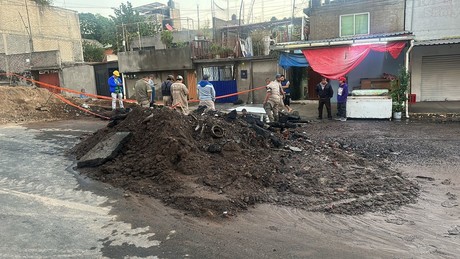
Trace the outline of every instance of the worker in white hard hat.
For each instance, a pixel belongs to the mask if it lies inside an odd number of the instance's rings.
[[[188,102],[187,97],[189,93],[189,92],[186,86],[183,82],[183,77],[180,75],[178,75],[175,82],[171,85],[172,106],[177,110],[181,112],[185,115],[189,114]]]
[[[110,91],[112,99],[112,110],[116,110],[116,103],[118,97],[118,99],[120,108],[123,109],[124,107],[122,97],[123,99],[123,87],[122,83],[120,79],[120,75],[119,71],[115,70],[114,72],[113,70],[113,74],[108,80],[108,84],[110,88]]]

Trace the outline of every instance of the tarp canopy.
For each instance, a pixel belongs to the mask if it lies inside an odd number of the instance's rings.
[[[297,54],[293,53],[289,53],[281,52],[281,54],[279,58],[279,65],[285,69],[289,67],[308,67],[309,65],[305,57],[302,53]]]
[[[342,76],[344,76],[352,70],[362,62],[371,50],[379,52],[389,52],[392,57],[396,59],[404,48],[407,43],[403,41],[396,42],[392,42],[385,44],[375,44],[352,46],[343,46],[323,48],[313,49],[304,49],[302,52],[313,70],[325,77],[331,79],[337,79]]]

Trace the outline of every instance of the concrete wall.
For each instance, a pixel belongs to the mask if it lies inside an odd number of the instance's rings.
[[[122,52],[118,53],[119,70],[124,73],[129,72],[131,73],[136,72],[161,71],[175,70],[192,69],[193,65],[191,58],[191,51],[189,47],[181,48],[158,50],[146,50],[126,52]]]
[[[283,69],[278,66],[277,60],[267,59],[269,60],[255,60],[243,62],[239,63],[237,67],[237,81],[238,91],[242,91],[251,89],[266,85],[265,80],[267,78],[274,80],[276,73],[280,73]],[[240,99],[247,103],[261,104],[265,97],[266,92],[264,88],[250,93],[240,95],[239,98]],[[247,70],[248,74],[248,79],[241,79],[241,70]]]
[[[448,37],[460,37],[460,0],[407,0],[406,17],[406,29],[413,32],[417,40],[438,39]]]
[[[197,73],[198,81],[203,77],[201,72],[203,67],[233,65],[236,73],[237,89],[238,92],[256,88],[261,86],[265,86],[265,79],[269,78],[273,81],[276,73],[280,73],[284,70],[278,66],[278,59],[266,59],[254,60],[249,59],[245,60],[241,60],[229,62],[218,62],[199,64],[196,69]],[[265,88],[248,93],[242,94],[237,97],[245,103],[252,104],[261,104],[263,101],[266,93]],[[242,79],[241,74],[242,69],[247,71],[247,79]]]
[[[312,9],[310,17],[310,40],[317,40],[335,38],[340,37],[340,15],[368,12],[370,13],[370,34],[374,34],[404,31],[404,0],[375,0],[371,1],[367,0],[350,0],[343,2],[335,1],[325,5],[316,7]]]
[[[33,46],[33,51],[59,51],[63,62],[83,62],[83,55],[79,23],[78,12],[56,7],[47,7],[39,6],[33,1],[27,0],[27,9],[24,0],[0,0],[0,39],[0,52],[9,55],[13,54],[30,53],[32,47],[29,38],[29,34],[28,25],[30,20],[31,27],[30,31],[32,36]]]
[[[96,82],[94,70],[94,67],[90,65],[76,65],[78,66],[65,67],[62,69],[61,80],[61,86],[65,88],[74,89],[72,90],[80,91],[83,87],[87,93],[97,94],[96,87]]]
[[[148,48],[155,47],[156,50],[165,49],[166,49],[166,46],[162,43],[161,38],[161,33],[157,33],[156,35],[147,37],[142,37],[140,41],[142,48]],[[197,31],[193,30],[189,30],[191,31],[175,31],[171,34],[173,34],[173,43],[189,42],[193,40],[197,33]],[[139,49],[139,42],[138,40],[134,40],[130,45],[132,49]]]
[[[460,54],[460,44],[451,44],[453,45],[431,46],[417,46],[413,49],[411,57],[411,93],[416,94],[416,101],[418,102],[422,99],[421,92],[421,85],[422,59],[424,56],[447,55],[456,55]]]

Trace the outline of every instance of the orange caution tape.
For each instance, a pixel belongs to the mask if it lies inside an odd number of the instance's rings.
[[[0,75],[13,76],[24,79],[24,80],[32,82],[39,85],[43,87],[76,94],[78,95],[83,94],[87,96],[99,99],[113,100],[111,97],[96,95],[97,94],[86,93],[66,88],[61,87],[46,83],[31,79],[27,78],[23,76],[12,73],[0,73]],[[77,108],[90,114],[106,119],[110,119],[110,118],[97,114],[72,103],[60,95],[53,93],[54,95],[65,103]],[[266,86],[263,86],[230,94],[229,94],[216,97],[216,99],[220,99],[238,95],[266,88]],[[137,103],[137,100],[125,99],[122,101],[130,103]],[[189,100],[189,103],[198,102],[200,100]],[[170,108],[174,108],[181,104],[178,103]]]

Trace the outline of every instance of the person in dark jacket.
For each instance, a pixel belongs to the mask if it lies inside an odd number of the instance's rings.
[[[161,91],[163,99],[164,105],[166,106],[170,106],[172,105],[171,88],[171,87],[175,80],[173,75],[168,75],[167,80],[162,83],[161,87]]]
[[[319,103],[318,110],[319,112],[318,119],[322,119],[323,110],[323,106],[325,105],[327,110],[328,118],[332,119],[331,107],[331,103],[330,100],[333,96],[333,91],[332,87],[329,82],[328,84],[327,78],[323,77],[321,82],[316,86],[316,91],[317,95],[319,98]]]
[[[344,77],[340,77],[339,80],[339,87],[337,93],[337,112],[338,120],[342,121],[346,121],[347,120],[346,113],[346,106],[348,94],[348,86],[346,82],[346,78]]]

